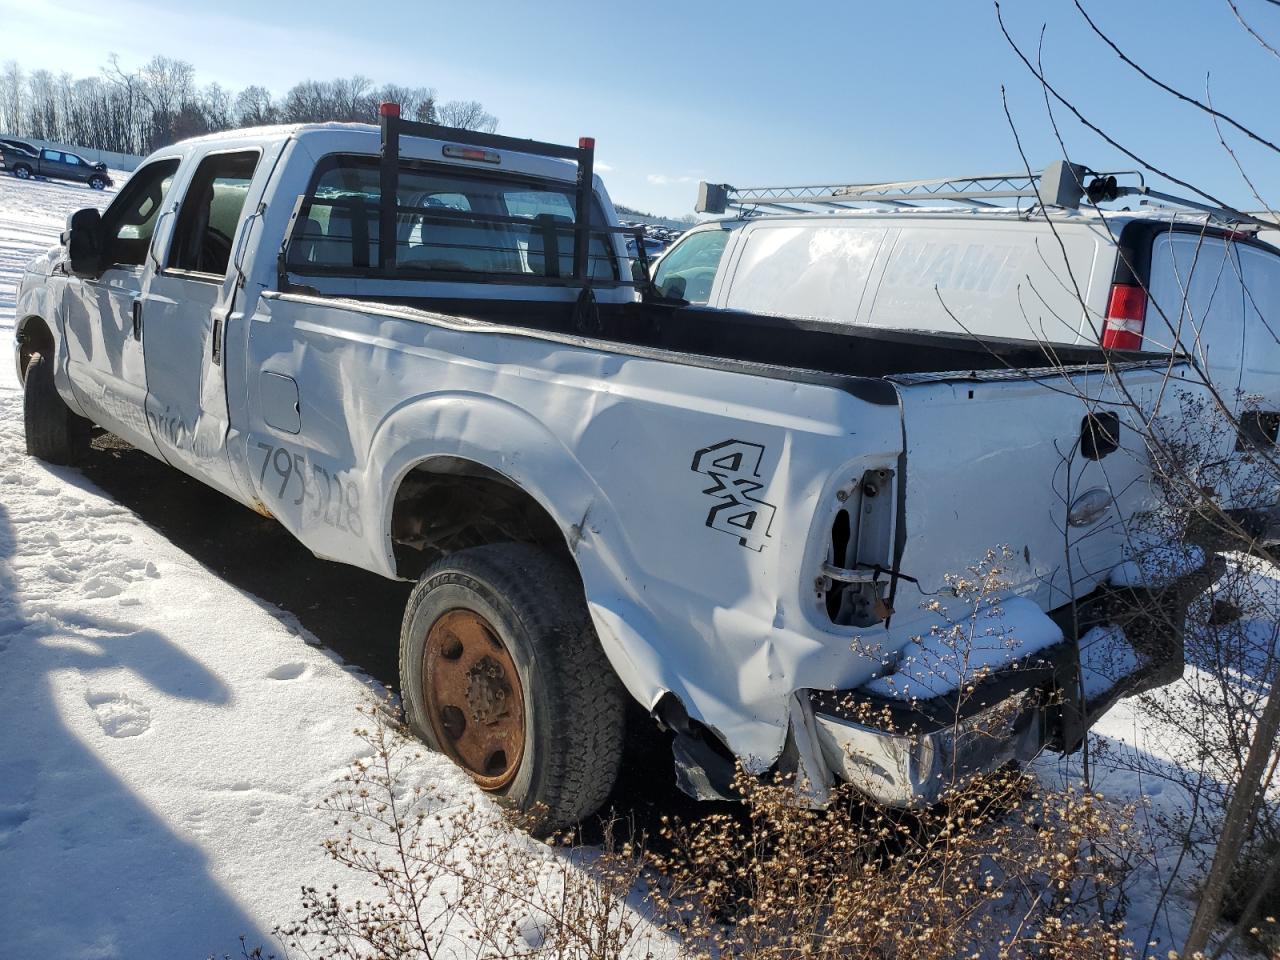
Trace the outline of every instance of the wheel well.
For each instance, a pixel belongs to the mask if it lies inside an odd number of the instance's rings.
[[[414,580],[436,559],[461,549],[496,542],[523,542],[536,544],[573,564],[566,539],[555,520],[534,497],[499,472],[472,461],[454,457],[437,457],[418,465],[403,478],[392,506],[391,532],[397,575]]]
[[[19,346],[19,357],[20,375],[24,380],[28,363],[32,354],[39,352],[52,360],[55,350],[55,343],[51,330],[41,317],[30,317],[19,326],[16,338]]]

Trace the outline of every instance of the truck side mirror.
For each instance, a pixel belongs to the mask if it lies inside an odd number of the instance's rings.
[[[96,277],[102,273],[103,233],[101,214],[96,208],[84,208],[70,215],[63,238],[67,250],[71,273],[81,277]]]

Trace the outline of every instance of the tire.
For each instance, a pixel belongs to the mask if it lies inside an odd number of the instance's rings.
[[[24,164],[19,164],[13,169],[14,176],[20,179],[30,179],[32,175],[32,171],[30,167]]]
[[[105,189],[106,183],[105,179],[100,176],[97,175],[89,177],[88,184],[91,189],[99,191]]]
[[[461,766],[484,789],[518,814],[530,833],[543,836],[576,823],[601,808],[616,781],[622,755],[626,695],[600,645],[583,600],[581,586],[574,571],[546,551],[528,544],[504,543],[465,549],[443,559],[424,572],[408,601],[401,634],[400,657],[401,694],[407,721],[414,734]],[[496,736],[503,730],[519,741],[517,760],[506,750],[494,752],[503,762],[483,765],[466,760],[467,736]],[[517,682],[486,700],[485,682],[506,683],[506,671],[493,669],[500,662],[514,665]],[[479,637],[502,646],[476,660]],[[506,713],[496,718],[485,714],[485,703],[505,703]],[[439,692],[452,678],[468,678],[464,689]],[[519,736],[509,732],[519,710]],[[448,657],[455,642],[460,651],[456,657]],[[467,661],[473,664],[464,674],[457,673]]]
[[[69,466],[79,462],[88,451],[90,439],[90,423],[72,412],[58,393],[54,382],[52,366],[48,358],[38,352],[32,354],[27,366],[24,381],[24,423],[27,454],[53,464]]]

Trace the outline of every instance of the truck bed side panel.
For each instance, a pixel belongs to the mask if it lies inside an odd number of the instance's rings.
[[[589,605],[610,659],[632,693],[648,707],[667,689],[679,696],[692,715],[717,728],[740,755],[766,766],[782,748],[789,694],[799,686],[851,685],[868,677],[875,665],[850,653],[851,630],[833,627],[814,591],[814,579],[826,557],[837,490],[872,467],[894,467],[902,447],[897,404],[872,403],[827,385],[752,376],[571,345],[515,329],[428,317],[420,312],[350,307],[275,295],[264,298],[251,322],[246,450],[263,504],[316,553],[392,575],[389,520],[396,487],[410,468],[436,457],[460,457],[500,472],[538,500],[556,521],[580,568]]]

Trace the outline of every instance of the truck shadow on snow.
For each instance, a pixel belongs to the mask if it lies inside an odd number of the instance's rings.
[[[263,517],[107,433],[94,439],[92,455],[79,468],[98,487],[227,582],[264,602],[287,626],[304,628],[326,648],[384,685],[398,690],[398,646],[402,615],[412,584],[388,580],[358,568],[317,558],[275,521]],[[627,752],[618,782],[606,807],[640,831],[655,832],[662,816],[692,817],[707,813],[711,807],[688,798],[676,786],[669,740],[637,705],[630,711]],[[589,843],[600,835],[596,828],[583,826]]]
[[[135,677],[129,685],[204,704],[227,705],[232,694],[225,684],[160,633],[125,621],[61,608],[54,599],[28,602],[12,570],[18,543],[7,509],[0,503],[0,664],[7,692],[0,703],[5,742],[0,768],[0,928],[14,956],[94,956],[141,950],[155,956],[188,956],[193,947],[235,950],[238,933],[266,942],[256,925],[210,873],[206,853],[178,834],[99,758],[69,721],[87,707],[111,741],[124,741],[150,729],[150,709],[99,677],[105,672],[126,669]],[[39,537],[39,526],[27,529],[27,536]]]

